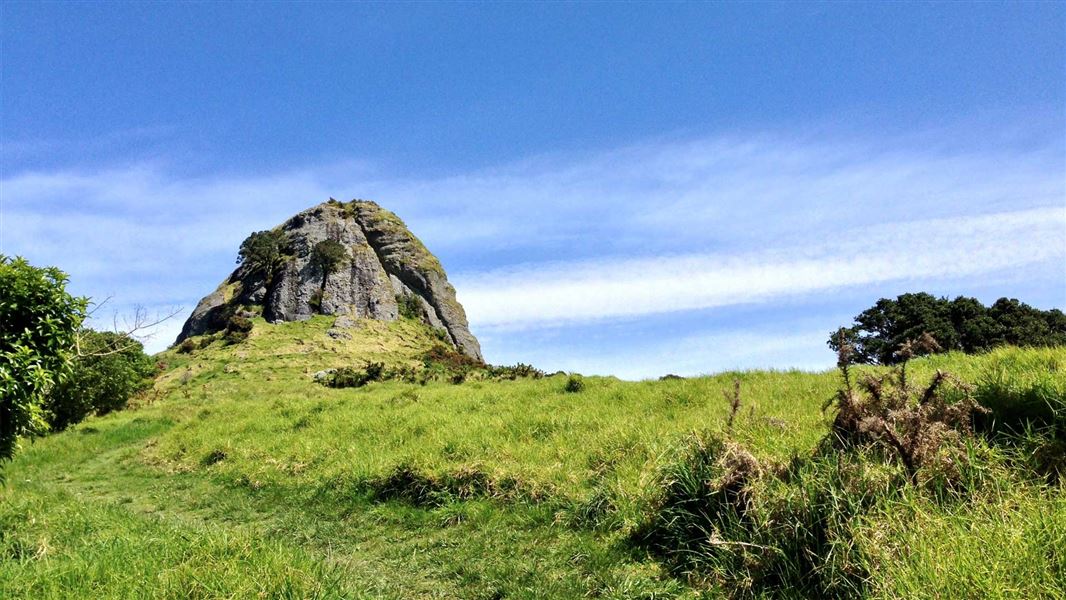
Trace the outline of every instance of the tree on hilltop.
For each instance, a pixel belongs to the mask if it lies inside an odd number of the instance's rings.
[[[267,230],[252,233],[243,241],[239,249],[237,260],[237,264],[246,264],[264,273],[269,280],[274,270],[280,263],[284,255],[289,242],[288,237],[283,231]]]
[[[841,339],[851,347],[857,362],[876,364],[894,364],[899,361],[895,351],[905,342],[929,333],[943,351],[982,352],[1001,345],[1030,346],[1066,345],[1066,314],[1056,309],[1043,311],[1014,299],[1000,298],[990,308],[973,298],[960,296],[952,300],[936,297],[927,293],[907,293],[894,299],[882,298],[875,305],[856,316],[852,326],[843,328],[843,339],[839,330],[831,334],[828,344],[834,351],[839,350]]]

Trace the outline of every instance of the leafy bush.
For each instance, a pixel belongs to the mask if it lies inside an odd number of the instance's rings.
[[[472,369],[484,367],[484,363],[458,351],[454,348],[440,344],[436,344],[423,354],[423,363],[426,370],[442,369],[449,372],[466,372]]]
[[[246,316],[239,314],[235,314],[228,319],[226,329],[223,335],[223,340],[230,345],[237,344],[244,341],[249,335],[253,327],[253,322]]]
[[[66,290],[67,275],[55,268],[36,268],[21,258],[11,258],[0,255],[0,368],[0,462],[10,459],[16,450],[19,437],[42,431],[47,425],[41,405],[49,392],[68,373],[77,331],[85,317],[87,299],[72,297]]]
[[[1066,345],[1066,314],[1056,309],[1042,311],[1013,299],[1001,298],[987,308],[976,299],[960,296],[953,300],[938,298],[926,293],[902,294],[895,299],[882,298],[875,305],[856,316],[854,325],[845,329],[845,341],[854,348],[856,362],[896,365],[901,359],[894,354],[906,340],[917,339],[924,333],[930,334],[940,345],[928,352],[959,350],[969,353],[985,351],[1000,345],[1031,346],[1045,346]],[[835,351],[841,342],[838,332],[833,332],[828,343]]]
[[[386,379],[386,373],[384,364],[379,362],[367,363],[363,369],[358,369],[351,367],[341,367],[319,381],[328,387],[337,388],[362,387],[372,382]]]
[[[191,338],[186,338],[179,346],[177,352],[183,354],[189,354],[198,348],[198,344]]]
[[[492,366],[488,367],[488,375],[493,378],[504,380],[515,380],[521,378],[539,379],[545,376],[545,372],[530,365],[523,363],[517,363],[516,365],[510,366]]]
[[[585,384],[582,378],[578,375],[573,374],[569,376],[563,390],[568,393],[577,393],[583,391],[585,387]]]
[[[420,320],[423,315],[423,309],[419,298],[413,294],[397,294],[396,299],[400,316],[407,319]]]
[[[268,278],[272,275],[274,270],[282,260],[287,250],[289,243],[288,237],[284,232],[270,230],[252,233],[243,241],[238,252],[237,263],[249,265],[265,274]]]
[[[54,431],[59,431],[77,423],[92,414],[101,415],[125,408],[130,398],[151,385],[150,378],[155,371],[152,359],[144,353],[142,344],[124,334],[83,330],[80,336],[81,355],[75,359],[71,375],[51,392],[45,402],[50,428]]]
[[[863,478],[870,471],[850,464],[855,457],[833,453],[816,460],[795,459],[787,468],[775,470],[766,467],[740,445],[709,433],[694,435],[683,444],[676,459],[659,476],[660,493],[653,502],[649,519],[634,532],[634,540],[660,557],[675,574],[686,575],[694,583],[702,582],[724,586],[733,596],[750,597],[787,589],[801,597],[860,597],[867,575],[864,556],[857,550],[853,532],[857,516],[877,498],[866,490],[880,488]]]
[[[343,244],[335,240],[328,239],[317,243],[312,249],[310,260],[311,264],[323,274],[324,279],[330,274],[336,271],[340,264],[347,257],[347,252]]]

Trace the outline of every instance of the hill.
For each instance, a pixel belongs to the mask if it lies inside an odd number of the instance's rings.
[[[345,203],[332,199],[298,213],[271,230],[253,233],[242,243],[238,256],[239,267],[211,293],[202,299],[186,322],[177,340],[181,342],[189,337],[230,329],[236,317],[239,330],[241,319],[259,315],[272,322],[303,321],[315,315],[335,315],[391,322],[407,314],[427,323],[458,350],[475,360],[482,360],[479,342],[469,331],[466,316],[439,261],[397,216],[371,201],[355,200]]]
[[[0,503],[0,596],[8,598],[127,597],[215,598],[219,597],[564,598],[718,598],[722,583],[676,569],[634,540],[663,499],[664,477],[700,435],[727,432],[732,391],[739,381],[740,403],[729,437],[748,448],[761,465],[783,465],[814,452],[830,427],[822,406],[841,385],[838,373],[745,372],[676,380],[633,382],[589,376],[577,392],[564,375],[506,380],[375,382],[360,388],[330,389],[313,381],[317,370],[373,362],[416,366],[439,337],[419,319],[358,320],[349,340],[329,336],[335,317],[315,316],[306,321],[271,324],[257,317],[247,340],[231,346],[218,339],[184,354],[177,347],[156,356],[162,370],[153,390],[129,410],[91,419],[68,431],[35,441],[11,463]],[[871,597],[1064,597],[1066,583],[1066,499],[1062,483],[1048,482],[1011,466],[1018,455],[978,438],[971,447],[987,476],[967,494],[939,498],[910,492],[885,496],[849,525]],[[1002,349],[980,356],[942,355],[910,361],[910,377],[927,381],[938,368],[952,371],[985,393],[1040,394],[1061,401],[1066,397],[1066,349]]]

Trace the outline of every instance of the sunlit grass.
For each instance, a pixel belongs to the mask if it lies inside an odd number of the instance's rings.
[[[218,342],[187,355],[170,351],[157,357],[168,368],[151,394],[130,410],[90,420],[70,431],[31,443],[7,469],[9,482],[0,499],[0,597],[563,597],[716,597],[716,590],[700,590],[669,576],[658,563],[626,542],[644,518],[655,480],[681,440],[694,431],[723,429],[729,409],[724,393],[741,381],[741,403],[733,435],[765,462],[809,454],[828,428],[821,407],[839,383],[836,373],[744,372],[681,380],[625,382],[613,378],[585,377],[583,391],[568,394],[565,375],[534,380],[415,384],[383,382],[356,389],[330,389],[312,382],[314,371],[370,361],[415,365],[434,338],[415,322],[365,323],[346,340],[327,337],[330,320],[319,319],[270,326],[260,321],[247,342],[229,347]],[[1031,481],[970,505],[947,506],[909,498],[867,517],[862,538],[876,563],[871,590],[885,597],[912,596],[930,588],[949,598],[985,586],[994,596],[1063,594],[1063,554],[1047,547],[1064,539],[1066,512],[1061,489]],[[940,367],[975,382],[1004,371],[1017,387],[1066,390],[1066,350],[1003,350],[983,356],[944,355],[913,362],[911,375],[923,379]],[[425,503],[387,494],[385,483],[407,473],[432,492]],[[609,517],[590,522],[581,518],[592,507],[609,507]]]

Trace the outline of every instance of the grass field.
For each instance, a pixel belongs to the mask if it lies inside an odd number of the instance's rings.
[[[841,384],[837,373],[743,372],[680,380],[633,382],[590,376],[579,393],[566,392],[566,375],[511,381],[474,380],[460,384],[383,382],[352,389],[329,389],[311,381],[315,371],[373,360],[393,365],[412,364],[433,340],[416,322],[366,323],[348,341],[328,338],[329,318],[309,322],[268,325],[260,321],[246,342],[228,347],[218,342],[187,355],[171,350],[156,357],[167,365],[153,392],[125,411],[89,420],[63,433],[29,442],[5,471],[8,483],[0,492],[0,598],[243,598],[380,597],[403,598],[715,598],[727,593],[712,582],[677,574],[631,540],[656,503],[662,471],[697,432],[723,432],[730,408],[723,395],[740,382],[741,404],[731,436],[767,465],[810,454],[829,428],[822,406]],[[864,513],[855,536],[867,561],[869,597],[1066,597],[1066,495],[1062,487],[1012,467],[1021,451],[977,442],[988,482],[964,499],[944,500],[908,490]],[[950,370],[983,390],[1066,399],[1066,349],[1024,350],[1006,348],[982,356],[944,355],[912,361],[912,378],[929,378],[936,369]],[[752,595],[791,595],[788,589],[750,591]]]

